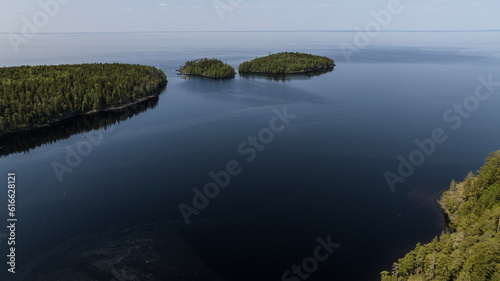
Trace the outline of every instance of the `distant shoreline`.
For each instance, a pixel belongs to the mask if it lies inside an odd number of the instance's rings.
[[[313,32],[320,33],[325,32],[332,33],[336,32],[343,33],[351,33],[349,32],[355,33],[359,30],[240,30],[242,31],[235,30],[231,30],[227,31],[221,30],[207,31],[209,30],[189,31],[180,31],[114,31],[92,32],[47,32],[33,33],[11,32],[0,32],[0,34],[5,34],[38,35],[65,34],[113,34],[111,33],[120,34],[134,34],[157,33],[256,33],[275,32],[284,33],[288,32],[292,33],[309,32]],[[457,33],[480,32],[500,32],[500,29],[488,29],[484,30],[381,30],[378,32],[385,33],[409,32],[428,33]]]

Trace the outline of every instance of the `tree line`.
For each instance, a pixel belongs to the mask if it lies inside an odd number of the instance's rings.
[[[274,74],[309,73],[330,70],[335,66],[334,61],[330,58],[308,54],[295,52],[282,52],[280,53],[271,55],[244,62],[240,64],[238,69],[241,74],[251,73]],[[233,67],[217,59],[212,59],[204,58],[186,62],[179,70],[182,73],[190,75],[196,75],[214,78],[234,78],[236,73]]]
[[[294,52],[284,52],[280,53],[274,54],[241,63],[238,69],[240,73],[267,73],[271,74],[280,73],[296,73],[318,71],[326,69],[332,69],[335,65],[332,59],[325,57],[302,53]]]
[[[212,78],[234,78],[236,74],[234,68],[227,64],[217,59],[212,59],[204,58],[191,61],[187,61],[182,67],[181,65],[180,71],[185,74],[194,75],[204,76]]]
[[[446,280],[485,280],[500,281],[500,152],[491,153],[478,175],[470,173],[463,182],[457,183],[452,181],[450,187],[442,196],[439,202],[449,219],[449,226],[454,231],[450,232],[444,232],[427,244],[417,244],[414,250],[394,264],[394,269],[392,273],[385,271],[381,273],[381,281]]]
[[[146,66],[114,63],[108,64],[95,63],[91,64],[47,66],[25,66],[0,68],[0,134],[12,132],[25,128],[30,128],[44,125],[68,117],[127,104],[143,98],[159,94],[163,86],[167,83],[166,76],[162,71],[154,67]]]
[[[157,96],[142,102],[126,107],[110,111],[101,111],[94,114],[83,115],[79,115],[72,118],[63,120],[52,125],[34,128],[30,130],[23,130],[0,136],[0,158],[15,153],[27,153],[31,150],[48,143],[52,143],[61,140],[66,139],[76,134],[89,132],[94,130],[105,129],[113,125],[133,117],[149,109],[155,108],[157,106],[159,99]]]

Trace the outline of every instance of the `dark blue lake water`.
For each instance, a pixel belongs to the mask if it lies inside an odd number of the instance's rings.
[[[169,83],[156,102],[140,110],[130,118],[96,130],[78,129],[26,152],[0,157],[0,172],[7,183],[7,172],[15,172],[17,177],[16,275],[7,274],[7,228],[0,228],[1,271],[7,280],[281,280],[284,273],[313,255],[321,239],[340,244],[326,260],[317,263],[308,280],[374,280],[395,261],[419,242],[428,242],[445,229],[443,216],[435,200],[453,179],[461,180],[471,171],[476,171],[490,152],[500,149],[500,86],[484,99],[474,98],[481,79],[500,81],[500,37],[498,33],[383,33],[348,61],[339,46],[343,42],[352,44],[354,33],[335,33],[192,33],[40,34],[16,54],[5,40],[0,47],[0,62],[2,66],[96,62],[122,62],[156,66],[167,73]],[[175,71],[184,61],[204,57],[216,57],[236,67],[241,62],[280,51],[297,51],[332,57],[336,64],[334,71],[317,76],[289,76],[273,79],[258,76],[219,81],[199,78],[185,79]],[[200,190],[213,180],[208,173],[225,170],[229,161],[236,161],[241,171],[186,224],[178,206],[183,203],[193,207],[193,188]],[[412,154],[419,165],[403,182],[397,182],[393,193],[383,174],[388,171],[398,176],[399,154],[406,158],[419,147],[414,142],[429,139],[436,128],[446,135],[446,141],[436,145],[431,154]],[[7,191],[0,194],[0,219],[7,220]],[[58,178],[53,163],[64,165],[69,169]],[[276,111],[295,116],[286,122],[278,118]],[[270,121],[284,130],[269,135]],[[257,136],[259,144],[253,148],[249,142],[250,136]],[[484,98],[489,90],[483,85],[479,90]],[[14,145],[4,141],[4,152]],[[70,151],[86,153],[75,158]],[[89,141],[100,136],[94,144]]]

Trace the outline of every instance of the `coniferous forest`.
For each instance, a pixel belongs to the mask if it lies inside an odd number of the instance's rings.
[[[500,151],[491,154],[477,175],[470,173],[463,182],[457,183],[452,181],[450,188],[443,194],[439,202],[448,218],[452,232],[443,232],[439,237],[435,237],[430,243],[422,245],[419,242],[413,250],[395,264],[392,274],[386,271],[381,273],[383,281],[449,280],[472,281],[481,280],[500,281]]]
[[[213,78],[221,78],[219,79],[228,78],[234,78],[236,74],[234,68],[227,64],[217,59],[212,59],[204,58],[191,61],[187,61],[179,70],[183,74],[203,76]]]
[[[79,115],[68,119],[62,120],[49,126],[43,126],[27,130],[22,130],[0,136],[0,158],[15,153],[27,153],[31,150],[44,144],[51,143],[69,138],[73,135],[90,132],[94,130],[105,129],[113,125],[129,119],[143,112],[156,107],[158,105],[159,97],[155,97],[121,108],[113,110],[101,111],[91,114]]]
[[[285,73],[283,74],[292,73],[301,73],[325,70],[326,69],[332,69],[335,65],[333,60],[329,58],[302,53],[294,52],[281,52],[283,53],[274,54],[249,61],[243,62],[239,67],[239,73],[259,73],[276,74]]]
[[[167,83],[166,76],[162,71],[154,67],[138,65],[122,64],[96,64],[44,66],[25,66],[0,68],[0,134],[41,126],[72,116],[123,106],[159,94],[163,86]]]

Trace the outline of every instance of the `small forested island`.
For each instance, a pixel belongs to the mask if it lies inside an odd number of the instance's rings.
[[[78,115],[87,114],[108,110],[113,110],[143,101],[157,96],[168,81],[164,72],[154,67],[139,65],[121,64],[117,63],[111,64],[94,63],[94,64],[39,66],[0,67],[0,135],[43,126]]]
[[[275,54],[271,54],[267,56],[244,62],[239,65],[239,73],[283,74],[305,73],[325,70],[329,69],[333,69],[335,65],[332,59],[325,57],[302,53],[294,52],[283,52]]]
[[[227,64],[217,59],[212,59],[204,58],[191,61],[187,61],[178,71],[186,75],[194,75],[212,78],[221,79],[230,78],[234,78],[236,74],[234,68]]]
[[[450,188],[443,194],[439,202],[449,220],[448,226],[454,231],[450,232],[444,232],[429,243],[424,245],[418,243],[414,250],[394,264],[392,273],[385,271],[381,273],[382,281],[450,280],[471,281],[481,280],[500,281],[500,152],[493,152],[488,158],[485,164],[480,170],[477,176],[470,172],[463,182],[457,183],[452,181]]]

